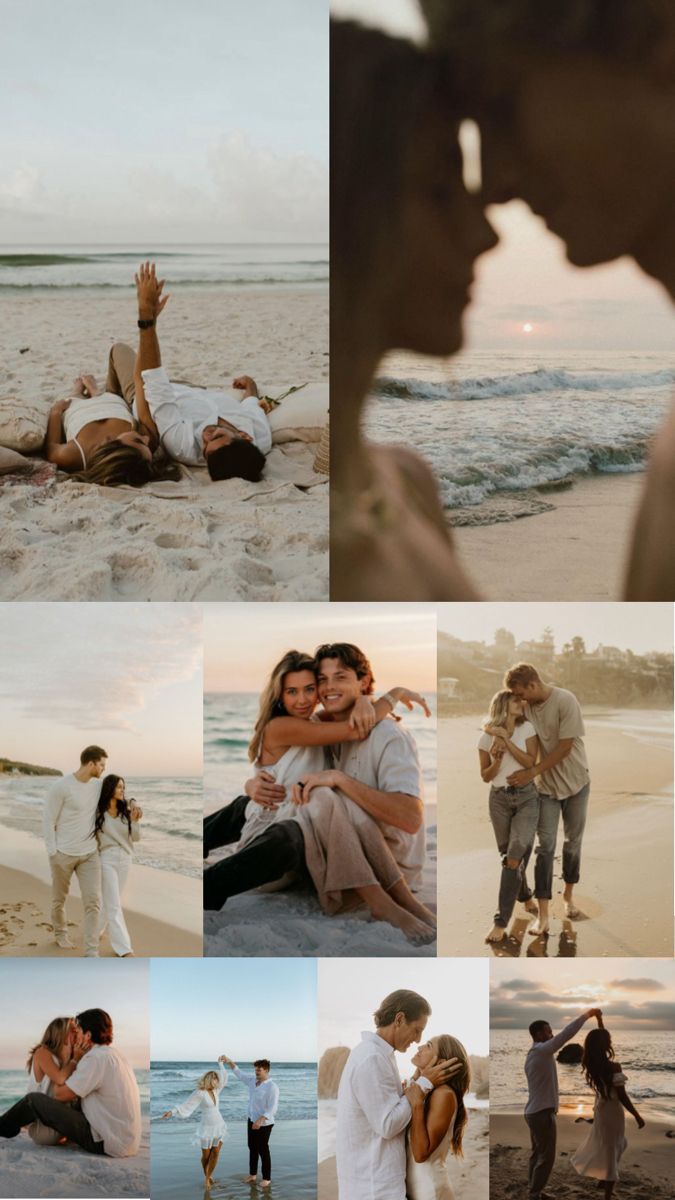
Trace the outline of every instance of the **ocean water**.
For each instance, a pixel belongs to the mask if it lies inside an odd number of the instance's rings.
[[[271,1075],[280,1088],[280,1101],[277,1117],[278,1122],[315,1120],[317,1115],[317,1069],[315,1063],[299,1063],[273,1062]],[[197,1081],[207,1070],[216,1068],[216,1062],[152,1061],[151,1066],[151,1084],[152,1090],[151,1115],[155,1117],[185,1101],[194,1090]],[[226,1122],[246,1122],[248,1091],[228,1070],[228,1084],[221,1094],[220,1110]],[[237,1062],[243,1071],[253,1074],[253,1065],[245,1062]],[[196,1125],[199,1118],[195,1115],[185,1120],[184,1125]]]
[[[133,273],[141,260],[156,260],[159,275],[167,279],[167,290],[206,286],[223,288],[326,285],[328,281],[328,247],[324,244],[278,244],[132,245],[124,246],[83,244],[45,247],[33,246],[0,246],[0,293],[24,292],[28,289],[48,289],[52,290],[133,288]]]
[[[247,757],[247,748],[257,718],[259,696],[251,693],[207,693],[204,698],[204,783],[206,794],[205,800],[207,812],[223,803],[222,793],[232,798],[242,793],[243,785],[254,771]],[[433,716],[426,719],[419,709],[412,713],[399,709],[398,713],[404,712],[403,723],[417,743],[424,779],[426,804],[433,805],[436,799],[436,695],[426,694]],[[404,680],[395,680],[395,684],[404,684]]]
[[[375,441],[406,444],[420,451],[435,471],[444,508],[454,510],[449,519],[456,524],[480,524],[513,519],[555,506],[555,489],[597,472],[604,474],[643,471],[650,442],[672,400],[675,382],[675,361],[656,354],[617,352],[610,355],[586,351],[557,355],[468,352],[449,360],[418,359],[398,354],[388,357],[373,388],[364,424],[365,433]]]
[[[202,875],[202,820],[203,812],[202,781],[199,777],[174,778],[125,776],[126,795],[135,798],[143,810],[142,838],[134,847],[135,861],[141,864],[198,878]],[[0,824],[29,832],[42,841],[42,816],[44,800],[55,777],[41,776],[0,776]]]
[[[648,1032],[621,1029],[612,1032],[616,1058],[621,1064],[627,1079],[626,1090],[644,1118],[675,1120],[675,1039],[672,1031]],[[490,1053],[490,1107],[493,1112],[522,1112],[528,1099],[523,1064],[530,1042],[527,1030],[493,1030],[491,1034]],[[593,1096],[584,1078],[580,1065],[568,1065],[557,1063],[561,1111],[572,1109],[588,1117],[593,1106]],[[583,1029],[572,1041],[583,1042]]]
[[[29,1079],[26,1070],[0,1070],[0,1111],[3,1112],[27,1094]],[[151,1072],[146,1069],[134,1069],[134,1074],[140,1091],[142,1115],[147,1116],[150,1112],[150,1084]],[[36,1029],[36,1041],[41,1031]],[[27,1054],[30,1047],[26,1047]]]

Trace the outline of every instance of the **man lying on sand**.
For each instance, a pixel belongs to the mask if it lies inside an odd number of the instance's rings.
[[[74,1025],[78,1036],[72,1048],[72,1057],[78,1064],[65,1083],[53,1083],[48,1094],[37,1091],[31,1092],[0,1117],[0,1137],[11,1138],[17,1137],[23,1127],[38,1121],[90,1153],[115,1157],[129,1157],[138,1154],[141,1136],[140,1096],[133,1070],[121,1052],[112,1046],[113,1026],[111,1017],[102,1009],[94,1008],[81,1013],[75,1018]],[[80,1101],[80,1108],[72,1106],[74,1101]]]
[[[241,477],[254,482],[260,480],[265,464],[265,456],[272,447],[271,429],[266,415],[270,407],[259,395],[255,382],[248,374],[235,379],[232,386],[244,393],[240,401],[224,392],[172,383],[162,365],[156,323],[170,296],[163,294],[164,281],[157,280],[154,263],[145,262],[135,277],[138,299],[139,348],[134,371],[135,409],[140,423],[155,441],[160,443],[170,458],[187,465],[206,465],[213,480]],[[116,367],[129,357],[118,348]]]

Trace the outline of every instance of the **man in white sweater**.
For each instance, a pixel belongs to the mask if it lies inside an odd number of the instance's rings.
[[[82,750],[79,769],[59,779],[50,787],[43,813],[43,831],[52,877],[52,922],[56,944],[63,949],[75,948],[68,935],[65,906],[73,873],[77,876],[84,910],[85,957],[98,957],[101,898],[101,871],[94,829],[95,816],[101,788],[101,778],[105,770],[107,754],[100,746],[92,745]]]
[[[525,1061],[525,1070],[528,1086],[528,1100],[525,1110],[525,1119],[529,1127],[532,1151],[529,1162],[529,1200],[549,1200],[549,1194],[543,1190],[550,1176],[554,1164],[556,1151],[556,1116],[559,1100],[557,1073],[555,1055],[559,1049],[574,1037],[588,1019],[595,1016],[600,1024],[601,1010],[594,1008],[585,1012],[566,1026],[560,1033],[554,1035],[549,1023],[544,1020],[537,1020],[528,1027],[533,1041]]]

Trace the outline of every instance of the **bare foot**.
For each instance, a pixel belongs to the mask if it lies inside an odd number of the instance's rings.
[[[499,942],[507,937],[507,928],[494,924],[488,933],[485,938],[485,942],[489,943],[494,942]]]
[[[85,393],[85,386],[82,377],[78,375],[75,379],[73,383],[73,396],[79,396],[84,397]]]
[[[575,904],[571,897],[564,900],[564,907],[565,915],[568,919],[572,920],[580,918],[582,914]]]
[[[374,919],[384,921],[399,929],[411,940],[430,940],[433,936],[433,932],[428,924],[414,916],[395,902],[388,894],[384,893],[370,904],[370,910]]]
[[[547,936],[549,932],[549,923],[548,919],[539,918],[528,931],[531,936]]]
[[[81,377],[84,387],[84,395],[90,397],[98,395],[98,385],[93,375],[88,374]]]
[[[70,939],[66,933],[62,935],[57,935],[55,939],[57,946],[62,949],[71,949],[75,948],[74,943]]]
[[[263,1180],[260,1186],[264,1189],[268,1189],[271,1185],[271,1180]]]
[[[243,1182],[248,1182],[246,1183],[254,1182],[258,1179],[256,1175],[252,1175],[248,1174],[250,1175],[245,1176],[243,1180]]]
[[[524,908],[529,912],[538,915],[539,910],[538,905],[534,897],[530,897],[527,901],[524,902]]]

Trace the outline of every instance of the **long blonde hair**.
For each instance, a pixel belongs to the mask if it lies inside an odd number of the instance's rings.
[[[216,1089],[220,1082],[220,1078],[218,1072],[213,1070],[208,1070],[197,1082],[197,1089],[200,1090],[212,1091]]]
[[[488,718],[484,723],[483,728],[485,729],[489,726],[505,726],[509,718],[509,703],[514,697],[512,692],[507,689],[502,689],[493,696],[490,705]],[[525,720],[524,714],[516,717],[515,722],[516,725],[522,724]]]
[[[37,1051],[44,1046],[51,1053],[58,1057],[65,1041],[71,1023],[72,1017],[57,1017],[49,1023],[40,1041],[30,1050],[26,1065],[27,1073],[31,1072],[34,1057]]]
[[[471,1079],[471,1070],[468,1055],[462,1043],[451,1035],[443,1034],[430,1040],[435,1043],[437,1056],[440,1061],[456,1058],[460,1060],[461,1066],[459,1071],[445,1082],[445,1086],[449,1087],[454,1093],[457,1101],[457,1108],[451,1142],[451,1150],[453,1155],[463,1157],[462,1141],[465,1128],[468,1118],[464,1102],[464,1095],[468,1091]]]
[[[254,762],[259,758],[262,748],[264,732],[272,717],[285,715],[282,697],[285,676],[290,672],[307,671],[316,672],[315,660],[310,654],[290,649],[274,667],[260,698],[258,715],[248,750],[249,761]]]
[[[93,453],[86,467],[70,477],[78,481],[113,487],[125,485],[140,487],[150,482],[161,480],[179,480],[182,474],[180,466],[163,457],[149,461],[141,455],[138,449],[116,439],[97,448]]]

